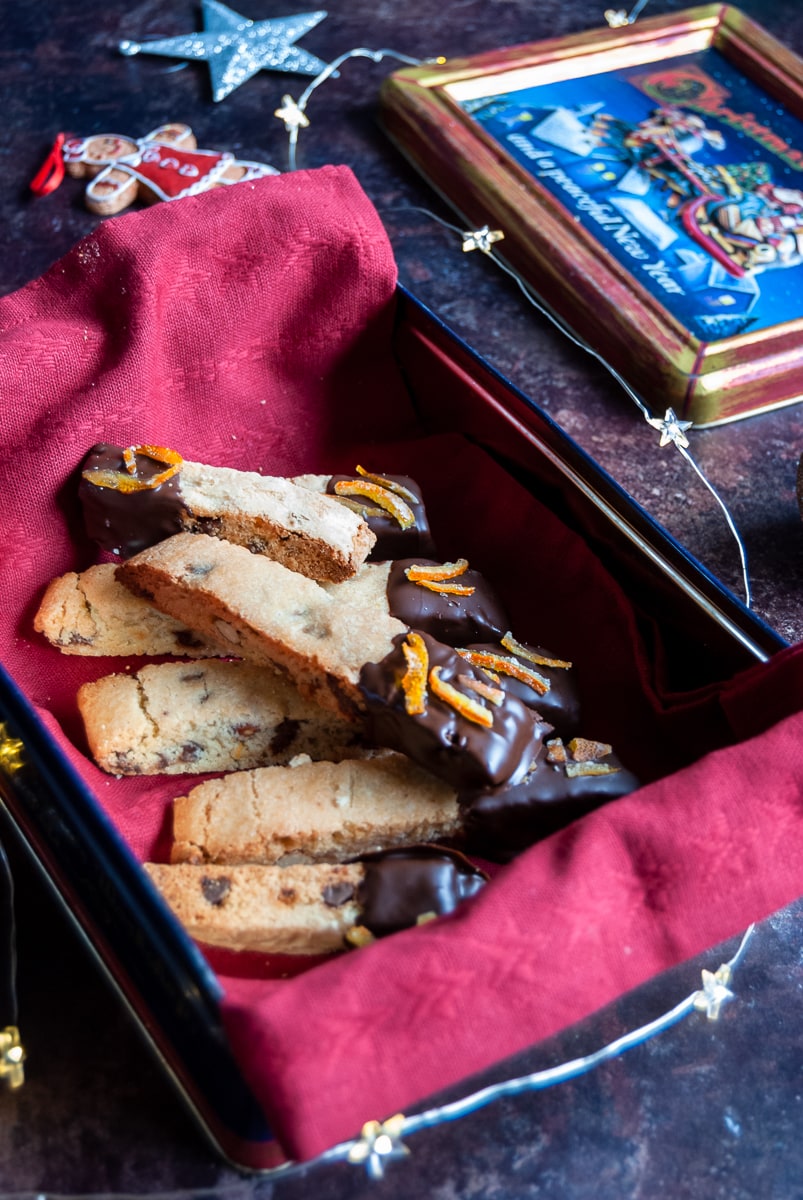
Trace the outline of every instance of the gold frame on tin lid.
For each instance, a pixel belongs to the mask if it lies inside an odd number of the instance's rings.
[[[706,426],[803,400],[803,62],[735,7],[716,4],[635,23],[398,71],[387,79],[381,95],[382,121],[389,136],[470,227],[499,229],[505,236],[494,252],[564,324],[607,361],[651,407]]]

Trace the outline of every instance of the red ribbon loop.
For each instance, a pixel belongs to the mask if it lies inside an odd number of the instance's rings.
[[[62,183],[65,171],[62,150],[66,135],[61,131],[57,136],[49,153],[42,166],[29,185],[31,191],[38,196],[44,196],[55,190]]]

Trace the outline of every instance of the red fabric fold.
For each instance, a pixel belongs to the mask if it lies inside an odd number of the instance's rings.
[[[227,978],[224,1014],[229,1034],[249,1077],[294,1155],[307,1158],[360,1130],[354,1120],[356,1092],[361,1118],[388,1116],[570,1025],[657,973],[721,941],[796,898],[803,882],[803,714],[798,713],[755,740],[714,753],[687,769],[605,807],[527,851],[461,912],[443,922],[403,933],[281,985],[259,988],[253,981]],[[271,1062],[269,1087],[257,1063]]]
[[[126,668],[121,661],[61,656],[33,633],[31,618],[52,576],[89,565],[98,555],[82,534],[76,499],[76,468],[94,441],[167,444],[191,459],[276,474],[366,468],[411,474],[421,482],[443,557],[468,556],[503,592],[517,636],[576,661],[588,735],[610,741],[649,785],[529,851],[500,873],[480,897],[455,916],[281,980],[268,970],[223,972],[225,1026],[243,1069],[292,1156],[307,1157],[359,1129],[364,1120],[393,1112],[569,1024],[659,971],[712,945],[795,898],[803,880],[801,822],[803,647],[791,648],[733,680],[706,678],[687,693],[666,693],[661,656],[643,642],[625,580],[614,580],[582,540],[459,432],[433,435],[420,422],[393,351],[395,267],[379,218],[347,169],[328,168],[244,184],[106,221],[39,280],[0,302],[0,379],[4,408],[0,439],[0,525],[7,551],[0,563],[1,658],[140,860],[166,854],[170,801],[199,778],[115,779],[88,761],[73,698],[81,681]]]

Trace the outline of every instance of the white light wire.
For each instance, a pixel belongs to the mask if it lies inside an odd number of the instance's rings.
[[[699,990],[692,993],[670,1010],[647,1024],[625,1034],[596,1051],[563,1064],[489,1086],[459,1100],[404,1118],[401,1130],[405,1135],[465,1116],[504,1096],[509,1096],[544,1089],[580,1076],[587,1073],[602,1063],[619,1056],[628,1050],[653,1038],[699,1008],[702,994]],[[752,923],[745,932],[735,953],[719,970],[718,974],[730,974],[742,960],[756,926]],[[351,1141],[337,1144],[315,1161],[323,1162],[349,1158],[360,1141]]]
[[[297,109],[303,114],[314,91],[327,79],[333,75],[344,62],[351,58],[362,57],[378,63],[388,56],[407,65],[420,66],[423,61],[389,49],[372,50],[365,47],[359,47],[348,51],[333,60],[310,82],[296,102]],[[296,150],[300,125],[296,123],[288,126],[289,141],[288,154],[289,169],[294,172],[297,168]]]
[[[602,366],[620,386],[639,409],[646,421],[650,422],[653,418],[649,409],[637,392],[605,358],[602,354],[580,337],[538,297],[531,287],[504,261],[492,250],[483,250],[485,257],[489,258],[504,272],[513,279],[529,303],[552,323],[569,341],[589,355]],[[673,444],[693,469],[719,506],[738,548],[745,598],[745,605],[749,608],[752,602],[746,551],[743,541],[724,501],[691,455],[676,439]],[[383,211],[400,212],[414,210],[422,213],[441,225],[465,238],[467,231],[449,222],[430,210],[420,206],[411,205],[403,209],[392,209]]]

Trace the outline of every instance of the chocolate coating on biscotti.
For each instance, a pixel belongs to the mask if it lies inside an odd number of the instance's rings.
[[[488,877],[460,853],[437,847],[419,846],[385,852],[364,860],[365,875],[357,890],[357,900],[361,910],[361,923],[376,936],[380,937],[416,925],[420,917],[430,914],[443,915],[453,912],[461,902],[477,894],[485,885]]]
[[[435,591],[409,580],[406,570],[414,565],[439,566],[433,559],[402,559],[393,563],[390,570],[387,588],[388,604],[391,614],[411,628],[428,634],[439,641],[451,646],[462,646],[468,643],[501,638],[510,627],[509,619],[500,601],[489,584],[478,571],[468,569],[458,576],[444,582],[474,589],[470,596]]]
[[[552,667],[533,662],[513,653],[498,643],[487,642],[459,648],[469,653],[487,653],[511,659],[536,672],[548,686],[543,693],[526,682],[501,671],[495,671],[497,686],[514,695],[536,711],[551,725],[559,736],[568,738],[577,732],[580,722],[580,705],[575,675],[571,667]],[[543,648],[526,645],[524,648],[543,658],[560,661],[559,656]]]
[[[416,481],[407,476],[397,475],[385,475],[386,479],[401,486],[418,500],[414,503],[406,500],[415,517],[414,525],[405,530],[390,513],[379,512],[369,501],[365,501],[365,509],[364,518],[377,539],[368,559],[375,562],[396,559],[403,556],[418,555],[432,556],[437,554],[420,488]],[[334,474],[325,486],[327,494],[336,495],[335,486],[338,482],[345,483],[360,478],[356,475]],[[355,497],[358,502],[362,502],[362,497]]]
[[[569,775],[565,763],[550,763],[544,753],[537,761],[533,769],[517,782],[489,790],[465,791],[459,795],[468,850],[492,861],[507,861],[525,849],[607,802],[628,794],[640,787],[637,778],[623,767],[618,757],[612,753],[599,758],[599,764],[613,769],[610,773]]]
[[[126,474],[122,447],[98,442],[89,452],[83,464],[78,493],[83,512],[87,535],[107,551],[128,557],[180,531],[184,509],[180,486],[180,473],[176,473],[164,482],[154,487],[130,492],[95,485],[85,475],[108,471]],[[165,470],[165,465],[138,453],[136,457],[137,473],[141,479],[147,480]]]
[[[407,635],[399,635],[393,638],[393,650],[380,662],[366,664],[361,670],[359,683],[368,713],[368,735],[377,745],[403,752],[457,790],[490,788],[523,776],[537,756],[551,727],[516,697],[504,692],[500,706],[489,706],[493,721],[491,728],[474,723],[428,689],[426,712],[416,715],[408,713],[402,683],[406,670],[403,646]],[[464,687],[459,677],[473,679],[486,686],[491,682],[488,675],[465,661],[451,648],[422,633],[429,658],[429,668],[441,667],[441,680],[461,691]],[[467,693],[476,700],[476,693]]]
[[[183,461],[171,451],[152,450],[157,462],[148,456],[148,447],[128,447],[128,451],[103,444],[94,448],[85,464],[80,492],[87,516],[87,530],[106,549],[127,558],[183,530],[195,534],[207,534],[244,547],[256,555],[272,558],[292,570],[315,580],[336,583],[353,577],[363,564],[376,539],[362,516],[325,495],[300,486],[285,478],[264,476],[256,472]],[[116,487],[93,482],[100,472],[109,472]],[[127,473],[125,454],[133,454],[134,476]],[[167,468],[168,478],[154,474]],[[136,487],[128,491],[127,479]]]

